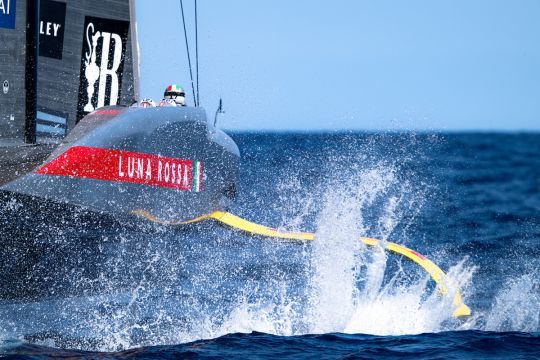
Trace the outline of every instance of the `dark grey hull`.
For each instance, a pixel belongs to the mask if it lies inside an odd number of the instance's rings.
[[[205,111],[200,108],[165,107],[144,109],[140,108],[107,107],[90,114],[79,123],[65,140],[49,157],[42,166],[24,176],[2,186],[0,190],[34,196],[57,202],[80,206],[118,216],[127,216],[140,209],[167,221],[179,221],[191,219],[218,210],[224,210],[235,195],[239,163],[239,152],[235,143],[225,133],[207,124]]]

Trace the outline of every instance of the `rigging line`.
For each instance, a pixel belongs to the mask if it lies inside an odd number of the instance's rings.
[[[194,102],[195,106],[197,106],[197,99],[195,96],[195,91],[193,79],[192,69],[190,57],[190,53],[188,43],[187,33],[184,14],[183,4],[183,0],[180,0],[181,10],[185,40],[187,56],[191,82],[192,89]]]
[[[195,9],[195,39],[196,45],[195,43],[196,49],[196,82],[197,92],[196,90],[197,96],[197,106],[201,105],[200,104],[199,93],[199,66],[198,45],[198,26],[197,5],[197,0],[194,1]]]

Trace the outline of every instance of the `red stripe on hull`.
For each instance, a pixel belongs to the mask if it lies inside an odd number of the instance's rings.
[[[150,154],[81,146],[77,146],[69,149],[54,160],[38,169],[35,174],[51,175],[130,183],[169,188],[187,191],[192,191],[193,162],[190,160],[166,157]]]
[[[92,114],[93,115],[103,115],[114,116],[118,115],[121,111],[122,110],[108,109],[103,109],[99,110],[95,110]]]

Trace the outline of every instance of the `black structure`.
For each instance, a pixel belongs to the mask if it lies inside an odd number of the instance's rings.
[[[26,144],[35,144],[36,139],[37,96],[38,72],[39,36],[39,16],[40,0],[27,0],[26,13],[26,50],[25,73],[25,126],[24,139]]]
[[[103,105],[130,104],[134,98],[138,98],[138,80],[136,35],[134,21],[134,0],[9,0],[10,14],[0,13],[0,85],[8,84],[7,92],[4,86],[0,90],[0,147],[22,145],[25,141],[32,142],[32,127],[37,129],[36,143],[50,142],[50,138],[56,139],[67,133],[75,126],[79,109],[83,117],[88,112],[79,108],[80,97],[86,100],[91,91],[92,97],[88,108]],[[100,28],[100,24],[94,23],[92,28],[88,28],[87,18],[97,19],[108,24],[120,24],[119,29],[127,32],[117,33],[109,28]],[[37,34],[46,46],[40,52],[42,56],[34,56],[37,49]],[[37,65],[37,96],[32,92],[34,81],[35,62]],[[43,18],[36,19],[40,3],[43,10]],[[57,16],[56,11],[65,7],[65,16]],[[83,47],[91,47],[92,53],[83,53]],[[86,74],[94,76],[90,85]],[[41,120],[35,126],[32,122],[36,117]],[[54,7],[53,15],[45,10]],[[35,103],[37,116],[32,115]],[[30,63],[25,61],[31,51]],[[27,32],[27,23],[32,26]],[[88,66],[96,71],[87,71]],[[78,93],[82,86],[84,93]],[[3,161],[0,156],[0,168]]]

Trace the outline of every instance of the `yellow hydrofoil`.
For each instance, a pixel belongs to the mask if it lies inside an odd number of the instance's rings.
[[[258,236],[283,239],[303,241],[309,241],[314,240],[315,234],[304,232],[289,232],[257,224],[246,220],[227,212],[217,211],[186,221],[165,221],[156,217],[144,210],[134,210],[133,214],[143,217],[153,222],[168,225],[184,225],[210,219],[216,220],[221,223],[235,229],[240,230],[249,234]],[[361,237],[358,239],[368,246],[380,246],[389,251],[401,255],[417,264],[427,272],[435,282],[442,295],[446,296],[448,292],[446,274],[434,263],[419,253],[404,246],[389,242],[366,237]],[[453,316],[458,317],[471,316],[471,310],[463,301],[461,293],[457,290],[454,295],[453,302],[454,307]]]

